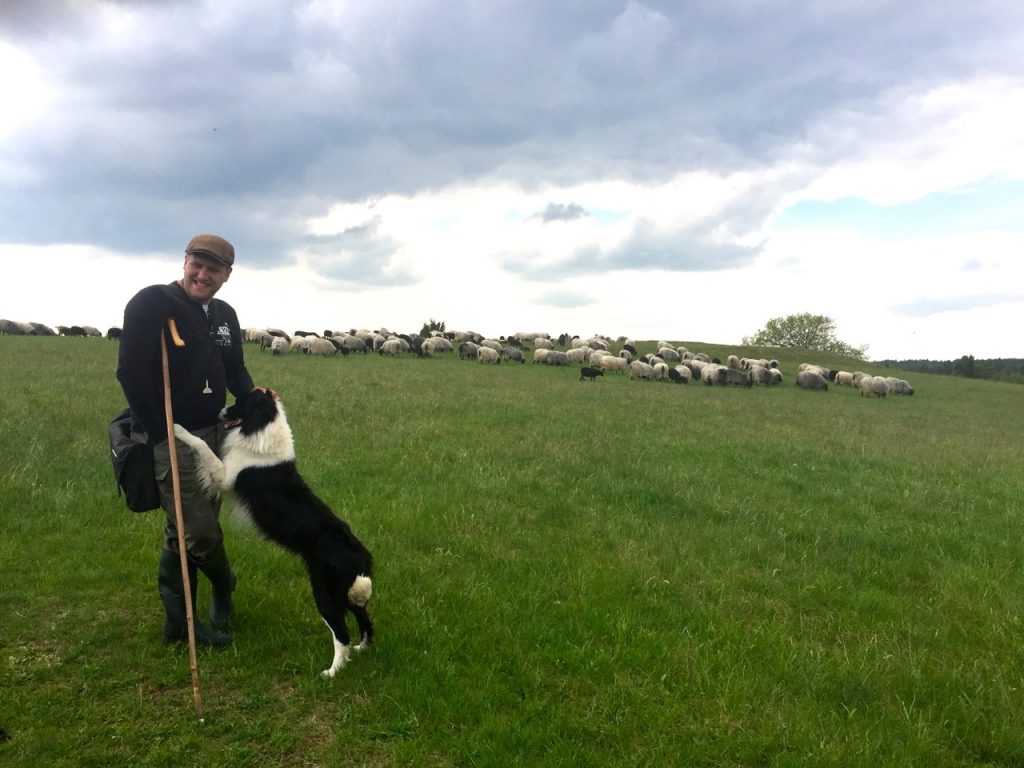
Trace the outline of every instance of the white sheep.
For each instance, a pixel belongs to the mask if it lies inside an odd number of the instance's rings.
[[[805,389],[827,391],[828,387],[828,382],[827,378],[816,371],[810,370],[801,370],[797,375],[795,382],[795,386]]]
[[[544,363],[548,354],[551,350],[544,348],[539,348],[534,350],[533,355],[533,364]],[[485,346],[480,348],[486,348]]]
[[[653,366],[639,360],[629,363],[630,380],[640,379],[647,380],[655,380],[655,372]]]
[[[587,361],[592,350],[588,347],[571,348],[565,352],[566,355],[569,360],[574,363],[582,363]]]
[[[815,364],[803,363],[798,368],[798,372],[810,371],[821,375],[826,381],[830,380],[830,369]]]
[[[870,377],[866,376],[860,380],[859,386],[861,397],[875,397],[884,399],[889,392],[888,384],[883,377],[873,376]]]
[[[718,378],[718,369],[726,367],[717,363],[704,363],[694,371],[694,375],[698,375],[703,383],[710,387]]]
[[[682,359],[681,355],[673,348],[668,346],[659,347],[657,354],[665,363],[679,363]]]
[[[308,340],[308,346],[307,350],[310,355],[318,355],[328,357],[335,355],[338,351],[334,344],[326,339],[317,337],[310,337]]]
[[[893,377],[886,377],[886,381],[891,394],[912,396],[915,393],[913,387],[904,379]]]
[[[629,363],[625,359],[609,354],[605,354],[596,358],[596,366],[603,370],[620,372],[624,373],[628,368]],[[595,358],[592,354],[590,362],[593,367],[595,364]]]
[[[454,346],[450,340],[443,336],[433,336],[428,340],[430,343],[432,348],[432,352],[454,352]]]
[[[500,364],[499,351],[487,346],[481,346],[477,351],[477,358],[480,363]]]
[[[834,381],[834,383],[838,386],[854,387],[853,375],[852,372],[840,370],[836,374]]]
[[[386,340],[377,346],[377,352],[382,355],[386,355],[396,357],[400,355],[403,351],[401,339],[393,338]]]
[[[541,348],[552,349],[554,348],[554,346],[550,339],[543,337],[537,337],[532,340],[533,345],[535,349]]]
[[[272,355],[277,356],[282,355],[289,351],[289,343],[284,337],[274,336],[271,345]]]
[[[677,372],[678,376],[676,377],[670,377],[675,380],[680,381],[680,383],[688,384],[692,379],[692,370],[686,365],[682,363],[676,365],[673,370]]]
[[[309,338],[307,337],[297,336],[292,339],[290,346],[292,352],[309,354]]]

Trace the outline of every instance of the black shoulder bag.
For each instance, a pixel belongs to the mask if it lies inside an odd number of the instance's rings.
[[[126,409],[109,424],[109,435],[112,465],[120,496],[123,491],[127,507],[134,512],[143,512],[160,508],[160,498],[155,476],[153,445],[149,442],[140,442],[132,436],[132,413],[130,409]]]

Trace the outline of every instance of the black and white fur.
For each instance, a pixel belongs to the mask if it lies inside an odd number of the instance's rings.
[[[238,399],[220,415],[230,425],[219,458],[204,441],[176,424],[174,428],[176,438],[190,447],[198,455],[197,472],[204,487],[214,494],[233,491],[237,509],[247,515],[263,535],[304,559],[317,607],[332,634],[334,653],[332,665],[321,674],[331,678],[348,663],[351,647],[345,613],[350,610],[358,623],[360,642],[353,648],[363,651],[373,639],[373,627],[366,607],[372,593],[372,556],[346,525],[312,491],[297,472],[292,434],[281,402],[273,391],[256,390]]]

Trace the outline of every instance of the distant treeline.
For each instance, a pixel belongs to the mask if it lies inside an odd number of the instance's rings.
[[[907,371],[1003,381],[1024,384],[1024,359],[993,359],[977,360],[971,355],[966,355],[956,360],[948,361],[918,360],[886,360],[880,361],[882,365]]]

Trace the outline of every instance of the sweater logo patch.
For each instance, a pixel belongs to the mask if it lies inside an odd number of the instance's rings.
[[[230,347],[232,346],[230,329],[228,325],[224,324],[214,329],[213,337],[216,344],[220,347]]]

